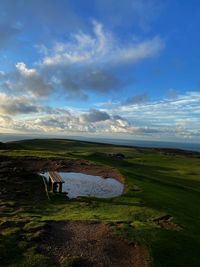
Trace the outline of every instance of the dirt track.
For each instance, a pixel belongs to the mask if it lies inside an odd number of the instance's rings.
[[[75,222],[72,221],[68,222],[61,221],[63,222],[50,222],[48,225],[48,230],[44,239],[44,241],[40,248],[42,252],[52,257],[55,263],[62,262],[62,259],[66,257],[78,256],[83,260],[80,266],[85,267],[144,267],[148,266],[148,260],[147,251],[143,247],[139,246],[130,245],[124,240],[114,234],[108,226],[102,223],[77,221]]]

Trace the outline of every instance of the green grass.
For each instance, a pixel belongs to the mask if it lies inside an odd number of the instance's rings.
[[[24,227],[24,230],[28,231],[27,230],[39,229],[44,227],[45,225],[45,223],[43,222],[33,221],[28,222]]]
[[[199,251],[200,243],[200,157],[166,153],[154,150],[137,149],[108,145],[83,142],[60,140],[30,140],[12,143],[0,149],[0,155],[16,157],[27,156],[62,158],[86,159],[101,164],[105,164],[118,169],[125,178],[125,183],[128,189],[126,193],[119,197],[110,199],[81,198],[67,201],[63,195],[50,194],[50,201],[44,198],[38,204],[36,199],[32,196],[29,201],[21,201],[21,209],[17,210],[11,208],[17,200],[13,199],[2,200],[1,205],[4,209],[3,218],[11,218],[15,221],[30,219],[21,229],[27,236],[27,241],[40,234],[38,232],[46,220],[94,220],[103,221],[110,224],[115,232],[130,241],[147,245],[152,257],[152,265],[156,267],[200,267],[200,261]],[[27,263],[29,258],[33,258],[32,254],[27,252],[27,247],[19,244],[17,227],[13,226],[3,229],[2,240],[5,245],[4,258],[4,266],[9,266],[10,262],[5,253],[11,253],[16,259],[16,264],[25,262],[29,266],[38,266],[33,262],[40,262],[39,256]],[[154,219],[166,214],[173,216],[173,222],[179,225],[183,230],[177,231],[163,229],[154,222]],[[42,186],[42,181],[39,176],[30,177],[30,185]],[[127,157],[123,160],[119,160],[109,156],[108,153],[123,153]],[[16,244],[16,249],[10,248],[12,241]],[[45,258],[40,260],[45,262],[49,260]],[[7,238],[5,242],[5,233]]]

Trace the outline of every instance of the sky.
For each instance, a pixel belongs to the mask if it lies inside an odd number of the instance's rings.
[[[200,142],[200,4],[199,0],[65,0],[1,0],[0,13],[0,133],[24,134],[55,135],[63,137],[72,136],[84,136],[118,138],[137,140],[179,141],[184,142]]]

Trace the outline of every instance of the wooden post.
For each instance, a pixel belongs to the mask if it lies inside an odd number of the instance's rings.
[[[52,186],[51,189],[52,187],[52,192],[54,192],[54,183],[52,181]]]
[[[59,193],[62,193],[62,183],[60,183],[59,186]]]
[[[56,181],[54,184],[54,192],[57,192],[58,184]]]

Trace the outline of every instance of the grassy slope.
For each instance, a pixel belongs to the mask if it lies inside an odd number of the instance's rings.
[[[51,196],[51,202],[42,202],[34,211],[34,216],[37,215],[41,216],[40,221],[49,220],[74,219],[96,219],[108,222],[112,225],[117,232],[131,241],[137,241],[141,243],[145,243],[150,249],[156,267],[176,267],[200,267],[200,261],[199,251],[200,243],[200,231],[199,227],[200,219],[200,158],[188,157],[181,155],[166,155],[158,151],[144,150],[138,150],[129,148],[81,142],[61,140],[35,140],[9,144],[0,150],[0,155],[19,156],[62,157],[63,158],[82,158],[109,165],[118,168],[125,177],[128,188],[128,192],[122,196],[111,200],[89,199],[85,198],[67,201],[61,196]],[[152,220],[164,214],[169,214],[174,217],[174,221],[184,229],[178,232],[167,230],[158,227]],[[114,152],[123,152],[126,156],[126,160],[118,160],[108,156],[104,153],[112,153]],[[26,212],[21,214],[22,217],[33,216],[33,212],[30,214]],[[119,228],[115,227],[120,220],[122,226]],[[13,236],[13,233],[5,233],[8,235]],[[38,225],[38,219],[33,219]]]

